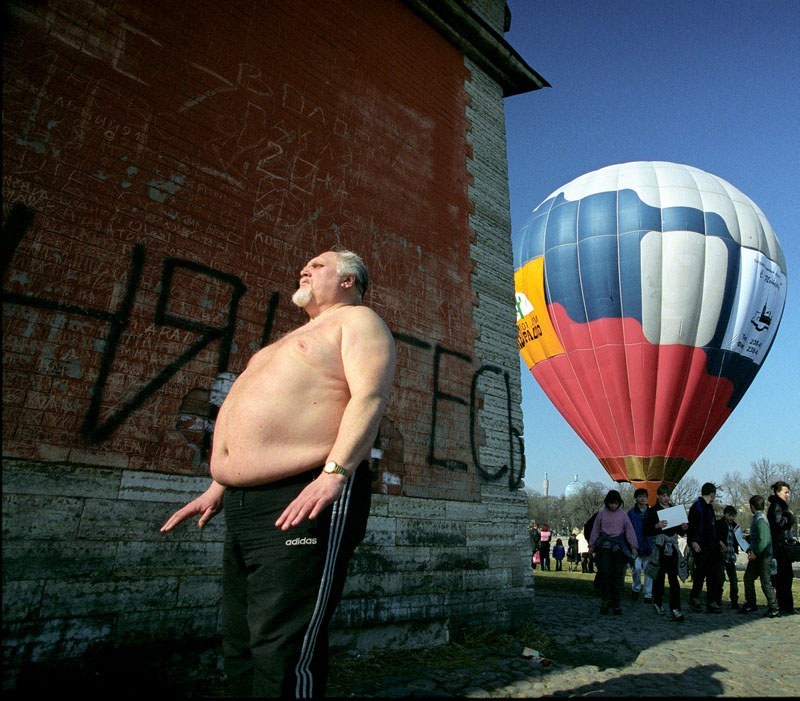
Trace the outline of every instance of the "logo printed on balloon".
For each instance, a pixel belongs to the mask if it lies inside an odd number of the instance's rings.
[[[771,313],[767,311],[766,303],[759,314],[758,312],[751,320],[751,324],[759,331],[763,331],[769,328],[772,318]]]
[[[519,321],[534,311],[533,305],[525,294],[521,292],[515,292],[517,317],[517,321]]]

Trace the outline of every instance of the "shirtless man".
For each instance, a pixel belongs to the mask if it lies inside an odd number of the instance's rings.
[[[197,514],[201,528],[224,506],[226,525],[223,571],[223,650],[231,691],[237,696],[321,698],[327,679],[327,625],[342,593],[348,563],[366,528],[372,486],[368,460],[390,392],[395,368],[395,348],[391,333],[379,316],[361,303],[369,279],[363,261],[350,251],[328,251],[312,259],[301,271],[299,287],[291,299],[311,317],[306,324],[257,352],[232,386],[217,416],[210,464],[212,481],[206,492],[173,514],[160,529],[164,533]]]

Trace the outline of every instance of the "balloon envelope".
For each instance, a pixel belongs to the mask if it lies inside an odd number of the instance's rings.
[[[521,354],[542,389],[615,480],[646,487],[652,496],[660,482],[677,483],[724,423],[754,379],[775,337],[786,299],[786,263],[779,241],[761,210],[746,196],[722,179],[692,167],[664,162],[635,162],[611,166],[583,175],[551,194],[513,237],[518,337]]]

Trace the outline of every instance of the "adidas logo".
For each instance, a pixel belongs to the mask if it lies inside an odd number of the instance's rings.
[[[317,545],[317,538],[313,537],[304,537],[302,538],[286,539],[285,543],[286,546]]]

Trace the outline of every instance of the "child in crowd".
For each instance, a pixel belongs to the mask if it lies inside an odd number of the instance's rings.
[[[556,563],[555,571],[562,571],[562,563],[565,556],[565,549],[561,538],[557,538],[556,543],[553,549],[552,555]]]
[[[738,594],[739,590],[736,563],[739,547],[736,535],[737,524],[735,520],[737,513],[736,508],[731,505],[725,505],[723,512],[723,517],[717,520],[716,529],[722,553],[720,564],[721,571],[719,577],[720,584],[719,591],[720,598],[716,602],[721,607],[722,584],[726,578],[729,586],[730,605],[732,609],[738,609]]]
[[[688,530],[688,522],[667,528],[667,522],[658,515],[660,511],[673,506],[670,500],[671,490],[668,484],[662,483],[657,489],[657,503],[648,513],[644,526],[644,533],[652,538],[653,548],[648,565],[653,581],[653,607],[658,615],[664,615],[663,600],[666,576],[669,583],[669,607],[671,611],[671,620],[677,622],[685,621],[681,608],[680,586],[678,580],[678,572],[681,556],[677,537]]]
[[[768,603],[767,617],[774,618],[781,616],[775,591],[771,583],[770,568],[773,552],[769,523],[764,512],[765,501],[762,495],[754,495],[749,499],[750,509],[753,514],[753,518],[750,530],[750,546],[747,551],[748,562],[743,579],[744,583],[745,602],[739,609],[739,613],[744,614],[757,611],[755,588],[755,579],[760,578],[761,587]]]
[[[589,553],[588,540],[582,531],[577,534],[578,548],[578,553],[580,560],[582,573],[593,573],[594,569],[591,553]]]
[[[580,559],[578,548],[578,541],[577,537],[578,529],[574,528],[568,539],[567,550],[567,561],[569,564],[569,570],[573,571],[577,569],[577,565]]]
[[[645,604],[652,603],[652,579],[646,575],[645,571],[652,548],[652,539],[644,534],[644,524],[650,508],[647,502],[649,492],[644,488],[637,488],[634,493],[635,502],[633,507],[627,512],[635,531],[638,543],[638,556],[631,565],[632,580],[631,597],[634,602],[638,599],[639,593],[643,590]]]

